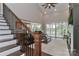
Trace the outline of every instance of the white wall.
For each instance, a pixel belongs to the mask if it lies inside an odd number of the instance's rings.
[[[1,2],[0,4],[0,14],[1,12]]]
[[[0,3],[0,14],[4,14],[1,12],[3,11],[2,8],[2,3]]]
[[[34,22],[39,22],[40,24],[41,20],[41,16],[38,6],[39,8],[38,4],[34,3],[6,3],[7,6],[20,18],[26,20]]]

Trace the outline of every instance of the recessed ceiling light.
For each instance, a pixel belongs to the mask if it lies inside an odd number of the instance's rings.
[[[68,9],[70,7],[68,4]]]
[[[56,9],[53,10],[56,11]]]
[[[47,12],[44,12],[45,15]]]

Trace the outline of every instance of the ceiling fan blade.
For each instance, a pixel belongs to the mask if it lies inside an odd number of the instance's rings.
[[[45,3],[41,6],[46,6],[48,4]]]
[[[41,5],[44,6],[46,5]]]
[[[55,5],[50,5],[53,7],[55,7]]]
[[[47,7],[48,6],[45,6],[45,10]]]
[[[45,6],[45,10],[48,6],[48,5],[47,3]]]

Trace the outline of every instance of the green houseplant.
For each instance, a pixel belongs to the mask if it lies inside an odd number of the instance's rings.
[[[69,24],[73,25],[73,15],[72,10],[71,8],[70,13],[68,21],[68,25]]]

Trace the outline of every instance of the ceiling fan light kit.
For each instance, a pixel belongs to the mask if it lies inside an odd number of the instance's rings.
[[[45,9],[47,8],[51,9],[49,8],[54,7],[56,6],[54,5],[58,3],[46,3],[42,5]]]

